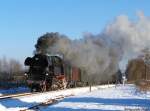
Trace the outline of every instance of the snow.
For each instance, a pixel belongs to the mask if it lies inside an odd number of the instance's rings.
[[[29,88],[25,87],[19,87],[17,88],[11,88],[6,90],[2,89],[0,91],[0,96],[7,94],[12,94],[24,92],[29,92],[30,91]]]
[[[124,85],[126,86],[121,85],[120,86],[109,88],[91,92],[83,95],[80,95],[64,99],[64,100],[59,103],[49,107],[41,109],[41,111],[102,111],[125,111],[123,110],[129,111],[133,110],[133,109],[137,111],[150,111],[150,92],[145,93],[139,92],[137,88],[136,89],[134,85]]]
[[[136,89],[134,85],[128,85],[122,86],[124,85],[119,85],[115,88],[114,85],[106,85],[102,86],[96,86],[91,88],[92,92],[89,91],[89,87],[71,89],[56,91],[49,92],[41,94],[37,94],[30,96],[15,98],[10,99],[2,101],[0,101],[0,111],[19,111],[20,109],[24,109],[31,106],[44,101],[50,98],[55,98],[56,96],[63,95],[73,94],[74,96],[66,98],[58,103],[55,104],[50,106],[45,107],[41,107],[39,111],[125,111],[123,110],[130,111],[133,109],[139,111],[143,111],[145,110],[150,111],[150,92],[139,92],[137,88]]]
[[[63,95],[69,95],[71,94],[76,95],[85,93],[89,92],[90,87],[89,89],[89,87],[85,87],[81,88],[76,88],[63,90],[55,91],[48,92],[40,94],[29,95],[24,97],[15,97],[10,99],[4,100],[0,100],[0,111],[18,111],[22,109],[27,109],[25,108],[30,107],[37,104],[45,101],[51,98],[55,98],[56,96]],[[114,85],[104,85],[100,86],[93,86],[91,89],[92,91],[100,89],[109,87],[113,87]]]

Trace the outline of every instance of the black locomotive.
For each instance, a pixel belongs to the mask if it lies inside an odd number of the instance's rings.
[[[25,60],[24,64],[27,66],[29,66],[29,69],[26,75],[27,77],[27,82],[32,91],[44,91],[51,90],[62,89],[66,88],[67,83],[65,77],[64,70],[63,59],[59,56],[54,56],[39,54],[37,54],[32,57],[27,57]]]
[[[114,74],[110,79],[102,81],[95,81],[94,76],[88,76],[84,70],[81,70],[81,69],[74,66],[72,66],[68,63],[63,61],[63,58],[59,56],[54,55],[36,54],[32,57],[27,57],[24,62],[25,66],[29,66],[28,72],[26,72],[26,76],[28,85],[31,89],[31,91],[44,91],[62,89],[76,87],[80,87],[89,85],[89,82],[91,82],[90,84],[96,85],[100,84],[104,84],[108,83],[108,81],[112,82],[112,83],[117,80],[117,79],[116,75],[118,75],[118,74]],[[99,76],[96,76],[96,80],[97,78]]]

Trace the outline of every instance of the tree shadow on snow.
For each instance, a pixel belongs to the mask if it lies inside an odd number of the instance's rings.
[[[0,100],[0,104],[6,108],[17,108],[17,107],[21,108],[30,107],[39,103],[34,102],[28,103],[30,102],[25,102],[15,98],[11,98],[11,99],[4,100]],[[43,110],[46,111],[118,111],[116,110],[108,110],[94,109],[75,109],[63,107],[62,108],[58,107],[49,106],[48,109],[49,110]]]
[[[0,90],[0,95],[4,95],[13,94],[22,93],[26,92],[30,92],[29,88],[25,87],[15,87],[15,88],[1,89]]]
[[[150,107],[150,100],[146,99],[133,99],[135,98],[131,99],[133,98],[129,99],[119,99],[121,98],[117,99],[103,98],[96,98],[88,97],[85,97],[81,98],[68,98],[64,99],[64,102],[77,102],[92,103],[99,103],[103,105],[111,105],[126,106],[131,106],[146,107]]]
[[[150,100],[146,99],[118,99],[102,98],[97,98],[87,97],[79,98],[75,98],[71,97],[73,98],[67,98],[61,101],[64,102],[77,102],[81,103],[79,102],[90,103],[100,103],[100,105],[110,105],[125,106],[129,106],[146,107],[150,107]],[[3,106],[7,108],[26,107],[30,107],[39,103],[34,102],[30,102],[32,103],[22,101],[16,98],[10,98],[12,99],[4,100],[0,100],[0,104]],[[93,109],[75,109],[63,107],[56,107],[50,106],[48,109],[51,111],[85,111],[83,110],[88,111],[117,111],[115,110],[109,110]]]
[[[16,98],[9,98],[11,99],[4,100],[0,100],[0,104],[6,108],[12,108],[21,107],[19,108],[24,107],[30,107],[39,103],[34,102],[25,102],[20,100]]]
[[[60,108],[60,107],[50,107],[48,110],[45,110],[45,111],[120,111],[120,110],[101,110],[101,109],[72,109],[72,108],[64,108],[64,107],[63,108]],[[44,111],[44,110],[43,111]]]

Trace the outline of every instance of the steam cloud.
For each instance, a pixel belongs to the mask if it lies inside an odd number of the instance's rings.
[[[94,35],[90,33],[86,33],[80,40],[70,40],[67,36],[63,35],[61,35],[58,33],[48,33],[39,38],[39,39],[36,45],[36,51],[41,53],[58,54],[58,53],[64,55],[65,60],[70,62],[71,64],[75,66],[83,69],[90,75],[92,74],[99,75],[99,78],[94,78],[99,80],[103,80],[113,77],[111,76],[119,70],[119,62],[125,59],[129,59],[133,57],[134,55],[138,55],[141,51],[143,49],[147,47],[149,47],[150,37],[150,20],[149,18],[144,16],[144,15],[141,11],[138,15],[138,19],[137,21],[133,21],[129,20],[127,16],[125,15],[118,16],[113,22],[105,27],[104,31],[97,35]]]
[[[109,24],[106,28],[104,32],[106,35],[108,37],[116,44],[121,47],[122,53],[123,51],[122,57],[122,61],[126,60],[124,59],[128,60],[137,56],[141,53],[141,50],[145,49],[150,47],[150,18],[145,16],[143,12],[138,12],[137,15],[138,19],[136,21],[132,21],[125,15],[118,16],[113,23]]]

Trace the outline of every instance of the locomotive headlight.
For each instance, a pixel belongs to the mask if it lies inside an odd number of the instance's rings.
[[[46,73],[46,77],[47,76],[50,74]]]

